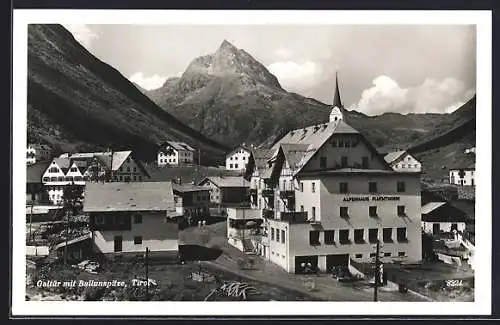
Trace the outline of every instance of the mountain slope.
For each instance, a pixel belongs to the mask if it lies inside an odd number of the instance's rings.
[[[29,25],[28,30],[28,140],[45,142],[56,146],[61,146],[63,150],[75,150],[82,147],[98,149],[108,147],[119,149],[131,148],[143,159],[154,159],[158,144],[167,138],[182,141],[200,149],[202,153],[202,162],[209,163],[221,160],[227,147],[200,134],[160,108],[115,69],[97,59],[75,40],[69,31],[59,25]]]
[[[268,146],[291,129],[327,121],[331,109],[330,105],[286,91],[281,86],[277,78],[273,75],[259,62],[244,50],[238,49],[225,40],[214,53],[194,59],[180,78],[169,78],[161,88],[145,92],[153,101],[170,113],[205,135],[231,146],[244,142]],[[408,114],[388,113],[373,117],[354,111],[344,110],[344,119],[363,134],[377,147],[395,147],[406,148],[434,136],[436,128],[451,129],[459,122],[449,119],[449,114]],[[449,121],[448,126],[441,122]],[[334,86],[332,84],[332,100]]]

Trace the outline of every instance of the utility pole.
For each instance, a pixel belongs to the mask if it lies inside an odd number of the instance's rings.
[[[29,233],[29,240],[31,244],[32,238],[32,220],[33,206],[33,202],[30,207],[30,216]]]
[[[379,274],[379,264],[380,246],[380,242],[381,241],[377,240],[376,247],[375,265],[375,269],[374,288],[374,296],[373,298],[375,302],[378,301],[378,283],[380,275]]]
[[[69,233],[69,216],[70,214],[69,209],[66,213],[66,219],[67,217],[66,224],[66,234],[65,238],[64,255],[64,264],[66,267],[67,263],[67,249]]]
[[[148,263],[149,253],[149,249],[150,248],[146,247],[145,261],[146,275],[146,301],[149,301],[149,276]]]

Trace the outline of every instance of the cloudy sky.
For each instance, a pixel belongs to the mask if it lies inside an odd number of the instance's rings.
[[[225,26],[149,25],[65,25],[73,34],[91,53],[119,70],[123,75],[147,89],[159,88],[167,78],[180,75],[195,57],[215,52],[224,39],[245,50],[277,76],[282,86],[287,90],[331,104],[336,70],[339,75],[340,89],[344,106],[372,116],[386,112],[415,113],[452,111],[469,99],[475,93],[476,53],[476,30],[474,25],[298,25]]]

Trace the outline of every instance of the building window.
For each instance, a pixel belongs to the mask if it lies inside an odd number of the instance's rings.
[[[316,208],[314,207],[313,206],[311,212],[312,216],[312,220],[315,220],[316,218]]]
[[[391,243],[393,242],[392,237],[392,228],[383,228],[383,239],[384,243]]]
[[[376,218],[377,216],[377,207],[375,206],[370,206],[369,209],[369,216],[373,218]]]
[[[351,146],[349,141],[345,141],[344,145],[346,149],[347,148],[350,148]]]
[[[362,229],[355,229],[354,232],[354,239],[355,243],[360,244],[364,243],[364,230]]]
[[[271,229],[271,240],[274,240],[275,236],[274,230],[276,229],[272,228]]]
[[[285,230],[281,230],[281,243],[285,243]]]
[[[405,214],[405,206],[399,205],[401,206],[397,206],[397,212],[398,216],[405,216],[406,212]]]
[[[363,257],[363,254],[355,254],[355,257],[360,259],[361,258]]]
[[[77,168],[75,167],[73,167],[69,170],[72,172],[77,172]]]
[[[142,236],[134,236],[134,243],[135,245],[142,244]]]
[[[138,214],[135,214],[134,217],[134,223],[137,224],[141,224],[142,222],[142,215]]]
[[[121,173],[123,171],[123,167],[120,167],[119,170]]]
[[[338,146],[339,148],[343,148],[344,147],[344,143],[343,140],[339,140],[338,142]]]
[[[233,168],[233,164],[230,164],[230,168]]]
[[[342,156],[341,159],[341,168],[347,168],[348,166],[348,157],[346,156]]]
[[[404,227],[400,228],[397,228],[397,238],[398,242],[406,242],[408,241],[407,236],[407,229]]]
[[[238,164],[235,164],[235,168],[238,168]]]
[[[136,172],[137,171],[137,167],[133,167],[133,171]]]
[[[139,181],[142,181],[142,176],[139,176]]]
[[[98,225],[104,225],[105,221],[103,216],[96,216],[95,219],[95,224]],[[53,197],[54,199],[54,195],[52,195]]]
[[[397,184],[397,192],[405,192],[405,182],[403,181],[398,181]]]
[[[52,167],[49,169],[49,173],[55,173],[59,172],[59,169],[56,167]]]
[[[369,193],[377,193],[378,191],[377,187],[377,183],[375,182],[369,182]]]
[[[304,212],[304,207],[302,204],[300,207],[300,211],[303,212]]]
[[[324,231],[324,242],[326,245],[330,245],[334,244],[334,230],[326,230],[328,231]]]
[[[384,257],[390,257],[391,255],[391,253],[390,252],[386,252],[385,254],[384,252]]]
[[[340,183],[339,184],[339,192],[342,193],[348,193],[348,183],[346,182],[342,182]]]
[[[405,257],[406,255],[406,253],[404,252],[398,252],[398,257]]]
[[[304,188],[303,182],[300,182],[300,192],[303,192]]]
[[[319,235],[320,235],[319,231],[310,231],[309,234],[309,239],[310,245],[320,245],[319,239]]]
[[[312,193],[315,193],[315,182],[313,182],[311,183],[312,189]]]
[[[376,253],[370,253],[369,257],[370,255],[370,258],[375,258],[376,257]]]
[[[340,217],[343,218],[348,218],[348,207],[340,207]]]
[[[344,244],[342,245],[348,244],[350,243],[349,236],[349,230],[340,230],[339,234],[339,238],[340,244]]]
[[[369,161],[368,157],[362,157],[362,168],[364,169],[368,169],[369,167]]]
[[[119,176],[120,181],[123,181],[123,176]]]
[[[378,239],[378,229],[369,229],[369,242],[372,243],[377,243]]]
[[[337,147],[337,142],[334,140],[331,141],[331,146],[333,147]]]
[[[327,162],[326,157],[320,157],[320,168],[326,168]]]
[[[277,228],[275,233],[276,237],[276,241],[279,242],[280,242],[280,230],[278,229]]]
[[[134,182],[135,181],[137,180],[135,174],[133,177]]]

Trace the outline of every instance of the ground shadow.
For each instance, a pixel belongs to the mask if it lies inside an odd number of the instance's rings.
[[[187,261],[192,261],[197,260],[206,261],[215,260],[222,254],[222,250],[218,248],[209,248],[204,246],[196,245],[179,245],[179,255],[182,260]]]

